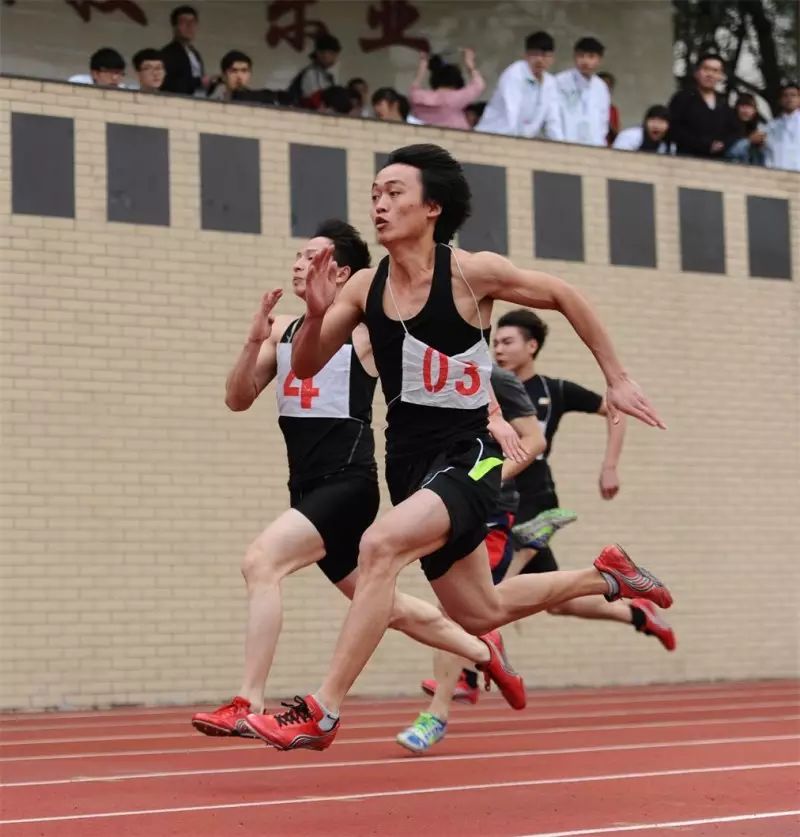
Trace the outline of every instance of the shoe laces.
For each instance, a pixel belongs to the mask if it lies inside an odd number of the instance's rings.
[[[305,700],[299,696],[295,696],[294,703],[281,702],[282,706],[287,707],[288,711],[276,714],[275,717],[278,726],[288,726],[312,720],[311,710]]]
[[[422,740],[428,743],[443,726],[442,722],[430,713],[421,713],[412,725],[413,733]]]

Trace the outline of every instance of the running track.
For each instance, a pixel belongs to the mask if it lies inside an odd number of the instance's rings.
[[[206,738],[189,726],[190,708],[145,709],[0,716],[0,837],[251,837],[361,837],[368,834],[384,837],[574,837],[597,834],[783,837],[800,834],[800,684],[795,681],[532,692],[526,711],[514,713],[495,694],[483,695],[478,707],[457,707],[446,739],[425,757],[412,757],[393,742],[394,733],[416,716],[421,700],[351,701],[343,715],[344,727],[333,747],[322,753],[279,753],[251,740]]]

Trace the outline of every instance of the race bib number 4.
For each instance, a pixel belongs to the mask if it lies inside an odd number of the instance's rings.
[[[349,418],[349,405],[351,350],[349,345],[343,346],[314,377],[306,379],[298,379],[291,368],[291,344],[282,343],[277,346],[277,386],[276,390],[279,415],[284,416],[304,418]]]
[[[486,343],[481,341],[465,352],[452,356],[447,355],[406,334],[404,338],[402,350],[402,383],[401,398],[403,402],[442,408],[473,409],[487,405],[489,400],[488,387],[491,370],[491,361]]]

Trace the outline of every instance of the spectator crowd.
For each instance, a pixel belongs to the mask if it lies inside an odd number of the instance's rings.
[[[69,81],[106,87],[132,87],[146,93],[166,92],[216,100],[299,107],[321,112],[522,137],[661,154],[674,154],[800,171],[800,89],[795,82],[782,85],[777,117],[767,122],[759,113],[755,98],[750,93],[738,93],[733,107],[719,89],[725,81],[725,65],[720,56],[709,52],[699,57],[687,88],[675,93],[667,105],[658,103],[648,107],[639,125],[622,129],[619,111],[612,101],[615,80],[612,74],[599,71],[606,50],[595,37],[581,37],[573,47],[573,67],[554,75],[549,72],[555,58],[555,40],[547,32],[535,32],[525,39],[523,56],[505,68],[487,102],[480,99],[487,87],[472,49],[463,49],[461,62],[444,60],[450,56],[422,54],[408,96],[391,87],[380,87],[370,95],[367,81],[356,77],[341,86],[334,75],[342,44],[330,33],[317,38],[308,62],[283,91],[252,87],[253,61],[246,53],[233,49],[223,56],[218,74],[210,75],[195,45],[199,16],[192,6],[179,6],[171,11],[172,40],[160,49],[142,49],[132,57],[137,84],[125,83],[126,62],[119,51],[102,48],[90,56],[90,74],[72,76]]]

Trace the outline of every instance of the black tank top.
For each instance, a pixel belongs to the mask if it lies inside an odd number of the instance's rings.
[[[373,352],[387,404],[386,457],[410,456],[441,451],[458,441],[485,433],[487,429],[488,413],[486,398],[479,392],[481,380],[464,374],[464,362],[453,362],[453,357],[474,348],[487,381],[491,370],[491,361],[488,351],[490,328],[482,330],[465,321],[457,309],[453,297],[450,248],[437,244],[433,275],[428,299],[420,312],[403,323],[387,316],[384,310],[384,291],[389,273],[390,257],[385,257],[379,264],[368,292],[365,309],[365,322],[368,328]],[[409,384],[404,382],[404,346],[407,330],[414,344],[421,342],[423,379],[416,389],[424,403],[411,403]],[[454,389],[470,397],[460,400],[466,404],[482,402],[467,408],[449,406],[458,399],[453,397]],[[448,367],[453,379],[445,381]]]
[[[376,380],[364,370],[350,339],[312,379],[298,380],[291,370],[291,342],[302,322],[302,317],[290,324],[279,341],[276,386],[280,427],[286,443],[290,476],[289,485],[294,486],[351,468],[370,473],[376,473],[374,439],[371,424],[372,405]]]

